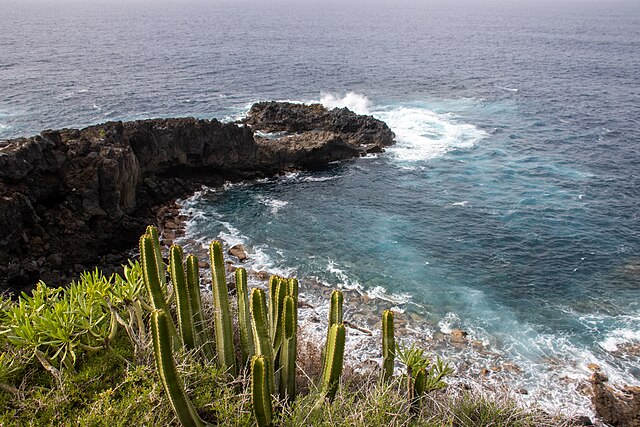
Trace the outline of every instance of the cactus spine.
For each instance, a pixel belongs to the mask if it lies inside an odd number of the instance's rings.
[[[228,292],[222,248],[220,241],[213,241],[210,246],[210,256],[212,275],[212,287],[214,303],[216,311],[214,316],[215,336],[218,355],[218,361],[221,367],[228,369],[229,373],[235,377],[236,371],[235,357],[233,345],[233,336],[230,312],[229,307]]]
[[[295,395],[296,364],[297,342],[297,301],[292,295],[287,295],[284,300],[283,315],[282,351],[280,359],[280,365],[281,381],[280,394],[281,398],[286,398],[291,402]]]
[[[186,394],[176,369],[172,353],[172,334],[170,325],[173,324],[166,313],[160,309],[152,313],[151,318],[151,322],[154,350],[154,354],[159,374],[166,393],[177,417],[183,426],[189,426],[202,427],[206,424],[200,419]]]
[[[183,252],[181,247],[177,245],[171,245],[169,261],[171,279],[176,297],[178,325],[183,342],[188,351],[196,348],[196,344],[194,330],[194,326],[190,294],[185,275],[183,260]]]
[[[202,308],[201,295],[199,280],[199,270],[197,257],[193,255],[189,255],[186,262],[187,266],[187,283],[191,305],[196,343],[201,349],[201,351],[206,360],[212,361],[215,353],[206,327]]]
[[[382,320],[382,334],[383,378],[385,381],[390,379],[393,375],[394,368],[395,350],[394,325],[394,313],[389,310],[383,311]]]
[[[240,336],[242,360],[243,365],[250,361],[255,354],[255,350],[250,318],[248,293],[247,284],[247,274],[245,268],[238,268],[235,273],[238,311],[238,319]]]
[[[337,391],[340,377],[343,369],[343,363],[345,343],[345,326],[341,323],[332,325],[327,340],[327,350],[324,367],[321,388],[321,393],[332,402]]]
[[[252,396],[253,412],[259,427],[268,427],[273,425],[272,420],[272,413],[271,390],[269,380],[269,362],[265,356],[261,355],[257,355],[252,358],[251,364],[252,386]]]

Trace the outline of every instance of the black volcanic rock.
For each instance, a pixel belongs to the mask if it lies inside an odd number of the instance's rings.
[[[328,111],[319,105],[306,106],[286,103],[263,103],[253,106],[246,122],[250,126],[191,118],[157,119],[128,122],[111,122],[86,128],[43,132],[37,136],[0,142],[0,289],[18,290],[33,286],[39,278],[51,285],[64,284],[79,269],[102,264],[116,264],[127,256],[126,250],[132,248],[147,224],[156,222],[154,211],[173,199],[189,195],[202,184],[219,185],[225,181],[267,176],[294,169],[320,167],[334,161],[360,156],[370,151],[380,150],[393,142],[393,134],[384,123],[367,116],[360,116],[345,109]],[[254,130],[296,132],[276,139],[254,137]]]
[[[319,141],[318,134],[327,139],[339,138],[354,151],[358,151],[362,154],[369,152],[378,152],[383,151],[385,147],[393,144],[395,136],[385,123],[370,116],[359,115],[345,108],[328,110],[320,104],[307,105],[285,102],[261,102],[253,105],[243,123],[249,124],[253,129],[269,132],[285,132],[293,134],[298,134],[301,139],[307,141],[311,139]],[[312,134],[316,134],[316,139],[313,138]]]

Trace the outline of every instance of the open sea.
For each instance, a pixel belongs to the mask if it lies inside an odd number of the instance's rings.
[[[201,241],[217,238],[246,245],[255,268],[284,272],[331,286],[353,289],[424,321],[423,329],[433,334],[459,328],[483,344],[484,352],[459,351],[455,358],[478,357],[486,368],[500,359],[518,367],[510,382],[529,391],[526,399],[550,409],[589,412],[588,398],[576,390],[590,374],[587,364],[596,362],[614,383],[640,384],[640,1],[614,1],[443,1],[345,2],[317,1],[85,2],[0,0],[0,139],[35,134],[46,128],[79,127],[106,121],[181,116],[231,120],[241,117],[256,100],[320,101],[328,107],[341,106],[384,120],[396,134],[397,144],[382,154],[335,164],[324,170],[204,191],[184,203],[190,216],[189,237]]]

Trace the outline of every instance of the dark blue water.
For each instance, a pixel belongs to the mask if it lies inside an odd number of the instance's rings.
[[[397,134],[397,146],[382,155],[339,164],[315,175],[304,173],[204,194],[188,203],[192,213],[191,235],[204,240],[219,236],[248,245],[257,266],[284,271],[383,298],[399,309],[419,314],[433,331],[462,327],[493,352],[516,362],[524,371],[520,380],[540,399],[581,406],[585,399],[561,398],[589,373],[585,364],[596,361],[614,381],[640,384],[639,359],[627,349],[640,343],[640,2],[499,3],[401,3],[261,2],[158,4],[30,2],[0,0],[0,139],[32,134],[43,129],[158,116],[239,117],[255,100],[278,99],[324,102],[328,107],[343,106],[384,119]]]

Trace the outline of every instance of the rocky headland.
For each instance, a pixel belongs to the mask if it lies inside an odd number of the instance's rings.
[[[237,123],[223,123],[215,119],[175,118],[106,123],[81,129],[47,130],[36,136],[0,142],[0,269],[0,290],[19,291],[30,288],[40,279],[51,285],[67,283],[80,271],[100,266],[109,270],[125,260],[148,224],[157,223],[159,214],[166,216],[166,205],[176,198],[187,196],[202,185],[219,185],[228,180],[234,181],[271,176],[292,170],[321,168],[332,162],[382,151],[394,142],[394,134],[384,123],[370,116],[358,115],[345,108],[329,110],[318,104],[308,105],[280,102],[262,102],[252,106],[246,119]]]

